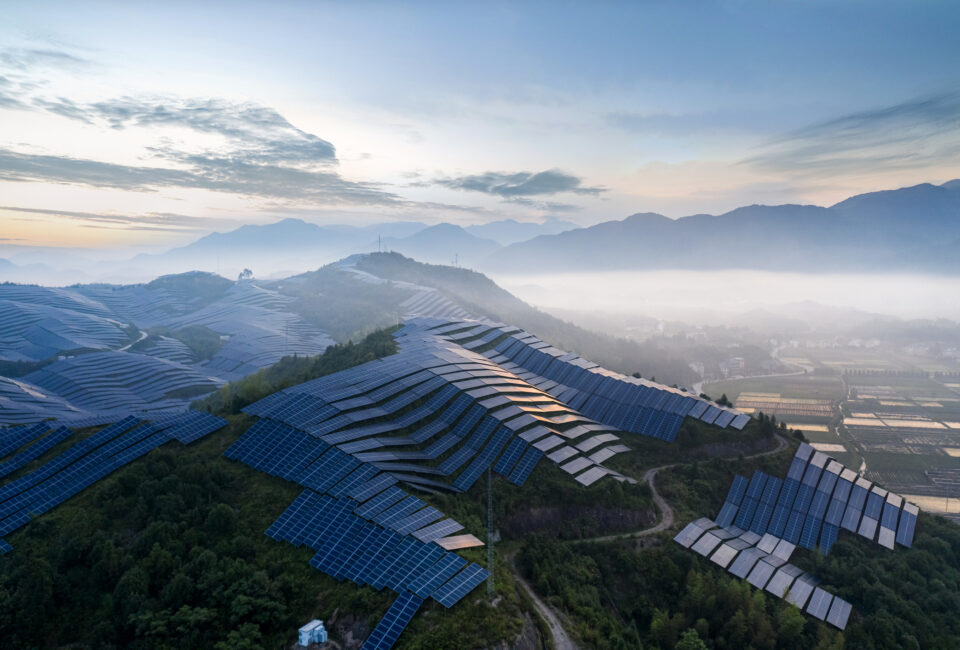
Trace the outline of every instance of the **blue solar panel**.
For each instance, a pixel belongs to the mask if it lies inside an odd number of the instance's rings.
[[[424,501],[414,496],[407,496],[403,500],[380,513],[375,515],[371,515],[374,522],[388,528],[392,528],[394,523],[402,519],[411,515],[418,510],[426,505]]]
[[[4,477],[23,467],[33,460],[35,460],[70,436],[73,432],[68,427],[60,427],[45,437],[34,443],[8,460],[0,464],[0,478]]]
[[[494,467],[494,471],[505,476],[509,476],[510,470],[514,467],[527,446],[526,442],[520,438],[514,438],[510,443],[507,448]]]
[[[387,509],[408,495],[397,486],[392,486],[365,503],[356,507],[355,512],[360,516],[366,518],[371,518],[375,515]]]
[[[522,486],[525,482],[543,456],[541,451],[533,447],[529,447],[510,474],[508,480],[512,483],[518,486]]]
[[[13,547],[9,543],[2,539],[0,539],[0,555],[6,554],[13,550]]]
[[[373,497],[387,488],[399,482],[395,477],[387,473],[383,473],[378,475],[374,478],[358,486],[346,494],[348,496],[362,503]]]
[[[431,596],[438,602],[448,608],[454,605],[488,577],[490,572],[476,564],[471,564],[436,590]]]
[[[799,545],[805,548],[812,550],[816,547],[819,536],[822,520],[814,515],[808,514],[805,519],[804,527],[800,536]]]
[[[453,553],[446,553],[434,564],[423,569],[420,574],[411,579],[408,588],[422,598],[427,598],[437,589],[451,578],[467,564],[466,560]]]
[[[866,505],[864,509],[864,515],[872,518],[873,519],[880,519],[882,509],[883,508],[884,500],[880,495],[875,492],[870,492],[868,496]]]
[[[820,550],[823,555],[828,554],[832,546],[836,541],[838,537],[839,527],[833,524],[825,523],[822,529],[820,541]]]
[[[715,521],[719,527],[725,528],[729,526],[733,523],[739,509],[739,507],[730,502],[725,502],[722,507]]]
[[[804,521],[804,514],[793,509],[790,514],[785,528],[782,537],[793,544],[798,544]]]
[[[454,487],[464,491],[468,490],[492,463],[511,437],[513,433],[508,429],[501,427],[486,446],[471,463],[454,481]]]
[[[881,522],[881,526],[889,529],[895,531],[897,530],[897,525],[900,509],[896,506],[889,502],[885,502],[883,509],[883,512]]]
[[[896,536],[896,542],[909,548],[912,544],[917,520],[917,515],[905,506],[900,515]]]
[[[749,528],[749,526],[753,519],[758,503],[756,500],[750,497],[745,497],[738,511],[734,521],[735,525],[740,528],[745,530]]]
[[[362,650],[389,650],[395,643],[422,603],[422,599],[418,596],[409,592],[405,592],[398,597],[362,646]]]

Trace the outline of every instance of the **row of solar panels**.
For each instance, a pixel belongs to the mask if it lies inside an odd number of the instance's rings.
[[[400,595],[362,647],[366,648],[391,648],[425,598],[432,597],[446,607],[452,606],[489,576],[488,571],[434,544],[464,527],[397,486],[398,478],[313,436],[277,421],[261,418],[226,451],[225,456],[308,487],[265,531],[271,538],[309,547],[316,551],[309,565],[333,577],[380,589],[388,587]],[[503,464],[507,468],[524,462],[520,456]]]
[[[435,319],[413,319],[400,333],[411,336],[429,330],[472,349],[480,349],[500,339],[499,343],[483,353],[504,368],[517,371],[518,376],[529,381],[592,418],[624,430],[672,441],[683,417],[689,415],[721,427],[731,426],[741,430],[749,420],[748,416],[707,402],[684,392],[644,380],[624,376],[604,369],[571,353],[564,352],[516,328],[490,323],[462,322],[444,323]],[[654,421],[654,412],[679,417]]]
[[[892,549],[895,543],[908,547],[912,544],[918,511],[916,506],[858,476],[855,472],[804,443],[798,449],[785,479],[781,480],[757,471],[749,481],[744,477],[736,476],[717,520],[719,526],[735,525],[761,534],[768,532],[791,543],[812,550],[819,546],[821,552],[827,554],[837,539],[840,530],[845,529]]]
[[[687,525],[674,539],[676,543],[706,557],[735,576],[748,582],[757,589],[765,590],[799,608],[807,613],[840,629],[845,629],[852,609],[850,603],[817,586],[818,581],[814,576],[787,562],[794,548],[768,533],[762,536],[756,532],[744,530],[735,526],[718,527],[717,523],[707,518],[702,518]]]
[[[499,448],[480,450],[484,440],[475,440],[470,431],[493,434],[494,447],[505,445],[513,436],[503,430],[539,433],[535,446],[543,453],[563,444],[567,438],[599,430],[610,430],[574,413],[542,391],[536,389],[482,357],[439,345],[436,339],[426,342],[401,339],[401,351],[393,357],[361,366],[276,393],[246,408],[245,413],[281,420],[306,431],[369,462],[432,461],[466,440],[467,447],[459,449],[438,466],[430,468],[403,465],[408,472],[451,474],[476,454],[481,456],[453,486],[466,490],[488,464],[486,456],[498,454]],[[562,456],[554,462],[570,460],[565,469],[585,470],[585,485],[611,472],[596,465],[614,454],[628,449],[620,445],[595,452],[589,457],[569,460],[580,453],[579,446],[556,450]],[[544,425],[561,416],[577,426],[559,428],[564,437],[553,435],[549,441],[541,439],[552,431]],[[436,436],[442,436],[426,448],[415,451],[390,451],[383,448],[421,444]],[[414,429],[405,436],[383,437],[403,429]],[[513,477],[519,484],[526,478],[519,470]],[[598,442],[617,441],[611,434]],[[538,458],[532,451],[526,460],[533,462]]]
[[[38,468],[0,487],[0,535],[5,535],[25,525],[34,517],[46,512],[107,475],[172,439],[178,439],[185,444],[225,426],[226,421],[206,413],[190,412],[147,424],[132,415],[76,443]],[[66,427],[59,427],[11,459],[18,462],[25,456],[33,461],[74,433]],[[48,425],[42,424],[25,430],[30,432],[50,430]],[[0,548],[4,552],[11,550],[9,545],[4,541]],[[25,438],[15,431],[16,439]]]
[[[392,530],[359,515],[354,500],[347,497],[335,498],[306,489],[267,530],[267,536],[299,546],[306,546],[316,551],[310,565],[339,580],[349,580],[359,585],[368,585],[378,590],[386,587],[400,594],[408,590],[424,599],[430,597],[446,607],[451,607],[489,576],[487,570],[433,544]]]
[[[443,519],[443,514],[396,486],[398,479],[390,472],[382,472],[373,464],[360,461],[351,455],[303,432],[278,422],[262,418],[249,429],[224,453],[227,457],[247,464],[259,470],[297,483],[319,493],[326,493],[336,498],[348,496],[357,501],[357,514],[370,519],[380,515],[386,517],[378,522],[400,532],[409,533],[424,541],[432,541],[461,530],[462,526],[451,520],[437,521]]]

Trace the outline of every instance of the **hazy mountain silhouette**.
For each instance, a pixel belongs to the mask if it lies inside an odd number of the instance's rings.
[[[485,269],[518,272],[600,269],[695,269],[740,268],[785,271],[874,271],[903,270],[960,272],[960,242],[960,180],[937,186],[928,184],[855,196],[830,207],[793,205],[741,207],[721,215],[695,215],[674,220],[655,213],[636,214],[627,218],[513,244],[494,253],[484,264]]]
[[[461,227],[447,223],[443,223],[424,229],[406,238],[383,240],[384,250],[392,250],[421,261],[436,264],[451,264],[455,261],[462,266],[474,266],[501,247],[495,240],[475,236]]]
[[[510,219],[469,226],[465,228],[467,232],[478,237],[494,240],[502,245],[507,245],[528,240],[540,235],[555,234],[580,227],[576,224],[553,217],[549,217],[541,223],[531,222],[521,222]]]

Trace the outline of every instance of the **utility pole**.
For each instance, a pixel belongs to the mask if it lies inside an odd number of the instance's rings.
[[[487,558],[488,570],[490,574],[487,581],[487,588],[488,598],[493,599],[494,595],[494,554],[493,550],[494,538],[493,511],[492,480],[492,472],[489,465],[487,468],[487,486],[488,490],[487,499],[487,514],[488,520],[487,543]]]

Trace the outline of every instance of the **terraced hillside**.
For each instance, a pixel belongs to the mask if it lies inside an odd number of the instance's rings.
[[[109,422],[122,414],[184,411],[189,402],[218,388],[226,381],[239,378],[275,363],[285,355],[317,355],[334,341],[288,308],[294,299],[249,281],[235,283],[211,274],[190,273],[158,279],[145,285],[91,285],[57,289],[7,284],[0,285],[0,376],[0,424],[23,424],[50,418],[80,422]]]

